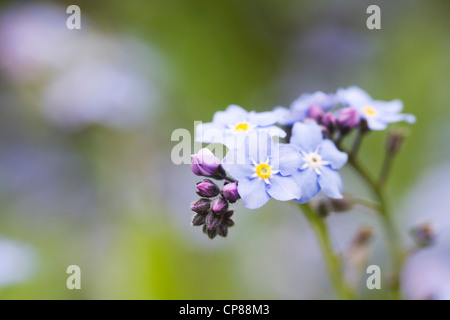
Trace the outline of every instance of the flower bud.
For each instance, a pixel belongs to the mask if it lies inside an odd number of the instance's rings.
[[[212,201],[211,206],[212,211],[215,213],[223,213],[227,211],[228,207],[228,202],[224,197],[220,196]]]
[[[329,201],[331,211],[336,212],[344,212],[350,210],[354,205],[354,201],[352,201],[352,199],[348,197],[345,197],[341,199],[336,199],[330,198]]]
[[[192,219],[192,225],[195,226],[200,226],[204,224],[207,216],[207,214],[203,213],[201,214],[197,213],[197,215],[196,213]]]
[[[339,110],[337,118],[337,122],[341,128],[345,128],[352,129],[359,125],[361,119],[359,114],[358,111],[351,107],[347,107],[340,110]]]
[[[415,241],[417,245],[421,247],[425,247],[431,245],[435,239],[435,233],[433,229],[429,223],[424,223],[416,227],[411,230],[411,235]]]
[[[220,192],[220,190],[218,186],[212,181],[208,179],[204,179],[203,181],[197,183],[196,187],[197,189],[197,194],[202,197],[208,197],[208,198],[217,196]]]
[[[218,231],[218,228],[216,227],[212,228],[208,228],[208,227],[205,223],[203,226],[203,231],[210,239],[214,239],[217,235]]]
[[[221,223],[221,216],[212,212],[210,212],[206,217],[204,224],[206,225],[208,229],[212,229],[218,227]]]
[[[324,112],[322,108],[316,105],[312,105],[308,110],[308,114],[307,112],[308,118],[310,118],[316,120],[316,122],[320,122],[325,113]]]
[[[235,203],[239,198],[240,200],[240,196],[238,192],[238,186],[237,182],[231,182],[233,183],[228,183],[224,185],[222,189],[222,193],[223,197],[231,203]]]
[[[210,200],[206,198],[201,198],[191,203],[191,210],[197,213],[202,214],[207,213],[208,211],[211,207],[211,200]]]
[[[387,140],[387,144],[386,146],[388,153],[393,154],[399,151],[399,150],[402,145],[405,138],[407,137],[408,133],[406,129],[398,128],[392,128],[389,132],[389,134]]]
[[[191,155],[192,160],[191,163],[191,169],[194,174],[200,176],[211,176],[216,172],[220,165],[220,161],[208,148],[202,148],[197,154]]]
[[[335,116],[331,113],[326,113],[322,118],[322,123],[328,130],[332,132],[336,127],[336,120]]]

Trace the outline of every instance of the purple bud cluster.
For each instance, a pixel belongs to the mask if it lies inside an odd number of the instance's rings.
[[[361,118],[357,110],[353,108],[349,107],[341,109],[338,112],[324,111],[324,109],[316,105],[311,105],[308,110],[307,115],[308,118],[313,120],[322,126],[324,136],[328,137],[332,136],[335,132],[339,131],[342,136],[346,134],[353,129],[359,126],[361,122]]]
[[[231,218],[234,212],[229,206],[230,203],[235,203],[240,197],[238,191],[238,184],[234,181],[225,181],[222,189],[214,182],[210,179],[204,179],[196,184],[196,193],[202,198],[200,198],[191,203],[191,209],[195,214],[192,220],[192,226],[202,226],[203,231],[211,240],[218,235],[226,238],[228,232],[228,228],[235,224]],[[226,179],[229,180],[220,164],[220,160],[207,148],[201,150],[196,154],[192,155],[191,169],[194,174],[220,180]]]

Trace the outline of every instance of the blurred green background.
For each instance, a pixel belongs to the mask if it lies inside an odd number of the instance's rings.
[[[236,204],[235,223],[227,238],[210,240],[190,225],[190,202],[195,198],[194,185],[199,179],[191,173],[188,165],[175,166],[171,161],[171,132],[177,128],[186,128],[193,134],[193,121],[211,121],[214,112],[234,103],[250,110],[269,110],[278,105],[287,106],[302,93],[317,91],[333,92],[338,88],[356,84],[380,100],[402,99],[406,112],[415,114],[418,119],[394,165],[388,188],[390,200],[401,224],[404,218],[404,196],[431,170],[449,160],[450,44],[450,3],[444,0],[426,1],[405,0],[376,2],[381,8],[382,30],[368,30],[366,9],[373,1],[340,1],[322,0],[300,1],[138,1],[98,0],[94,1],[0,1],[0,238],[18,248],[13,257],[0,253],[0,299],[267,299],[334,298],[317,246],[308,225],[293,204],[272,201],[261,209],[253,211]],[[349,238],[361,224],[377,225],[370,213],[357,207],[352,213],[334,215],[328,220],[338,248],[344,250]],[[362,147],[361,158],[376,173],[382,161],[385,131],[369,134]],[[82,30],[66,29],[66,7],[73,3],[81,7]],[[73,264],[80,265],[82,273],[82,290],[68,290],[66,268]],[[377,237],[371,262],[385,265],[385,247]],[[358,184],[349,170],[343,170],[344,184],[347,190],[358,190]],[[377,293],[360,290],[363,298],[383,297],[383,291]]]

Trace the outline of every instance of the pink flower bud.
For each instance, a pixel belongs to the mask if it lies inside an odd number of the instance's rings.
[[[351,129],[359,125],[361,119],[359,114],[358,111],[353,108],[349,107],[340,110],[338,114],[337,121],[341,128],[342,127]]]
[[[194,174],[200,176],[210,176],[216,172],[220,165],[220,161],[208,148],[202,148],[197,154],[191,155],[192,160],[191,165],[191,169]]]
[[[231,203],[235,203],[239,198],[240,200],[240,196],[238,192],[238,186],[237,182],[231,182],[233,183],[229,183],[225,184],[222,190],[223,197],[229,201]]]

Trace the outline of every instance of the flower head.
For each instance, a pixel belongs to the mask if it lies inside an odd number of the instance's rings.
[[[290,144],[296,147],[300,156],[300,160],[296,164],[297,170],[291,175],[301,188],[302,196],[298,202],[306,202],[310,200],[322,190],[325,194],[331,198],[342,198],[341,190],[342,184],[340,176],[337,170],[343,166],[347,161],[348,157],[346,153],[339,151],[331,140],[323,138],[320,126],[313,122],[306,123],[294,123]]]
[[[416,119],[414,115],[408,114],[402,114],[403,104],[401,100],[386,101],[374,100],[363,90],[357,87],[353,86],[346,89],[339,89],[336,94],[337,98],[343,105],[351,107],[357,110],[361,117],[366,120],[370,130],[382,130],[386,129],[388,124],[403,121],[410,123],[414,123]]]
[[[196,128],[196,141],[207,143],[221,143],[230,148],[234,147],[248,134],[257,130],[265,130],[272,136],[285,137],[286,133],[281,129],[273,124],[276,124],[277,119],[273,111],[257,113],[253,111],[249,112],[237,105],[231,105],[224,111],[219,111],[215,113],[212,122],[199,124]]]
[[[291,125],[296,122],[301,121],[310,116],[317,120],[317,117],[321,115],[319,110],[327,111],[334,105],[335,99],[333,94],[327,94],[319,91],[312,94],[303,94],[298,98],[291,103],[290,108],[280,107],[275,108],[274,113],[275,111],[277,115],[278,121],[281,125]]]
[[[254,134],[249,135],[245,141],[236,148],[230,151],[223,160],[223,167],[229,173],[238,181],[238,192],[247,208],[254,209],[261,207],[272,197],[278,200],[284,201],[301,198],[301,190],[290,175],[295,169],[292,165],[292,158],[299,160],[299,156],[295,149],[291,145],[274,143],[270,135],[266,132],[259,132]]]

